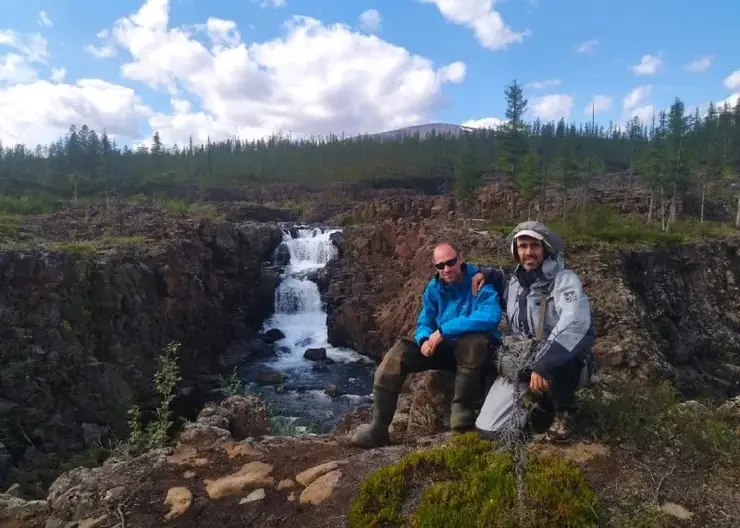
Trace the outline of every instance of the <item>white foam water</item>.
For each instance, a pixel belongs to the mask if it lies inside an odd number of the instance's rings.
[[[339,229],[297,228],[298,238],[292,238],[290,232],[285,233],[283,242],[289,250],[290,258],[275,294],[275,313],[265,324],[265,330],[272,328],[279,328],[286,336],[275,344],[287,352],[280,353],[270,365],[276,370],[312,369],[313,363],[302,356],[308,348],[325,348],[328,357],[337,362],[347,363],[367,360],[362,356],[351,349],[334,347],[329,344],[326,322],[327,315],[323,308],[318,285],[306,276],[307,272],[318,271],[337,255],[337,249],[329,237]]]

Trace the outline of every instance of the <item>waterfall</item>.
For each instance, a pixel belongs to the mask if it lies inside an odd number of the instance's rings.
[[[302,357],[307,348],[325,348],[329,358],[336,362],[348,363],[366,359],[352,350],[332,347],[328,342],[328,335],[326,321],[327,316],[322,304],[318,286],[311,278],[312,274],[318,271],[337,255],[337,249],[331,240],[331,235],[340,230],[330,229],[299,227],[285,232],[282,244],[286,246],[290,256],[290,260],[282,275],[280,283],[275,293],[275,312],[272,318],[265,323],[265,329],[278,327],[286,336],[276,344],[283,350],[270,365],[274,370],[310,369],[314,364]]]

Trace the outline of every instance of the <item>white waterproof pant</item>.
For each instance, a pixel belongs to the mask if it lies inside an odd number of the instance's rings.
[[[494,382],[489,391],[476,421],[476,427],[484,436],[493,435],[505,426],[511,431],[514,427],[521,429],[526,423],[510,424],[508,423],[517,416],[521,416],[526,421],[528,414],[523,412],[514,413],[515,397],[515,388],[513,382],[503,377],[498,377]],[[586,386],[591,381],[588,366],[584,365],[576,391]],[[530,390],[528,382],[519,382],[519,389],[522,396]]]

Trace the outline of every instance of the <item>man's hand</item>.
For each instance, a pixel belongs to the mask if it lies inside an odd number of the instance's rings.
[[[530,379],[530,390],[533,392],[538,394],[547,392],[549,389],[549,382],[543,377],[536,372],[532,372]]]
[[[424,343],[421,348],[422,354],[429,357],[433,354],[436,348],[443,340],[441,333],[438,330],[433,333],[430,336]]]
[[[477,272],[472,279],[472,292],[475,297],[480,289],[485,283],[485,275],[481,272]]]

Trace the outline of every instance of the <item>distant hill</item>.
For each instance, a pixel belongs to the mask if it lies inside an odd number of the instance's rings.
[[[389,139],[400,139],[404,137],[413,135],[417,133],[423,138],[430,134],[433,130],[437,133],[458,135],[463,131],[471,131],[475,129],[466,127],[460,125],[445,123],[428,123],[428,124],[406,127],[394,130],[387,131],[369,135],[384,140]]]

